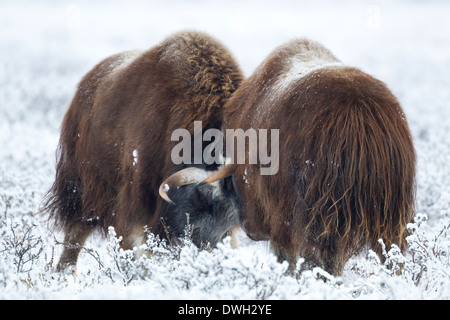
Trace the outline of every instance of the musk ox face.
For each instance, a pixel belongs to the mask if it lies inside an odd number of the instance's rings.
[[[199,247],[209,246],[214,247],[217,243],[223,239],[229,229],[238,223],[239,217],[238,202],[234,187],[234,182],[232,177],[210,184],[202,183],[202,177],[208,177],[208,171],[198,174],[201,169],[193,168],[188,168],[189,173],[195,171],[196,181],[189,180],[183,180],[186,176],[179,175],[178,178],[182,177],[182,185],[178,185],[166,180],[161,186],[163,191],[163,197],[166,201],[162,217],[167,228],[168,236],[175,241],[184,237],[188,232],[192,241]],[[186,169],[179,172],[181,173],[186,171]]]

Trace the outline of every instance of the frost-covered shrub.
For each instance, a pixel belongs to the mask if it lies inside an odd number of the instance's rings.
[[[208,247],[200,248],[194,245],[188,234],[176,243],[169,243],[150,233],[145,244],[133,250],[124,250],[120,247],[121,237],[117,237],[114,229],[110,227],[109,232],[110,237],[107,248],[109,254],[96,264],[98,269],[89,271],[90,278],[94,273],[101,273],[103,279],[125,287],[144,285],[160,292],[171,292],[174,296],[240,299],[261,299],[280,298],[287,299],[297,295],[308,297],[308,288],[313,288],[315,283],[326,288],[323,292],[333,292],[339,289],[338,282],[330,275],[320,268],[305,272],[297,278],[288,275],[288,263],[278,263],[275,256],[267,252],[259,251],[252,251],[247,248],[233,249],[230,243],[231,239],[227,238],[214,249]],[[300,270],[302,259],[296,267]]]
[[[393,299],[398,298],[404,299],[409,297],[414,298],[420,297],[437,299],[450,296],[450,252],[449,225],[444,225],[438,233],[434,233],[427,224],[428,215],[417,213],[413,223],[408,224],[409,235],[406,240],[409,246],[407,251],[402,253],[398,247],[394,245],[388,250],[382,240],[378,241],[382,245],[385,261],[382,265],[373,250],[368,253],[368,263],[364,264],[360,262],[358,267],[361,278],[357,282],[361,287],[354,287],[352,295],[358,297],[362,294],[368,297],[375,296]]]
[[[414,222],[408,226],[412,234],[407,239],[409,245],[411,257],[405,265],[405,274],[412,278],[415,284],[425,291],[427,297],[440,297],[444,292],[447,296],[450,291],[450,236],[449,225],[443,225],[437,234],[430,231],[426,223],[428,217],[423,214],[417,214]]]
[[[375,299],[436,298],[450,297],[449,252],[448,226],[444,226],[439,233],[434,234],[429,230],[425,215],[418,214],[414,222],[409,225],[411,234],[408,238],[409,250],[403,254],[394,246],[383,251],[386,258],[385,264],[381,264],[374,252],[368,252],[367,259],[359,257],[346,268],[343,279],[333,277],[320,268],[304,271],[295,278],[287,274],[288,263],[278,263],[274,255],[255,246],[248,245],[238,249],[231,248],[229,237],[214,248],[198,249],[187,236],[176,243],[169,243],[150,233],[145,244],[133,250],[123,250],[120,245],[121,239],[111,227],[105,247],[92,249],[86,246],[82,250],[81,265],[76,273],[60,273],[56,271],[54,260],[54,250],[60,246],[58,242],[46,241],[37,235],[39,228],[14,222],[1,224],[0,287],[9,292],[20,293],[20,297],[40,297],[67,298],[67,292],[76,297],[88,297],[87,292],[98,298],[117,297],[122,291],[127,297],[150,298],[246,299],[340,299],[371,298]],[[112,286],[116,289],[100,296],[94,294],[95,288]],[[296,268],[301,270],[301,260]]]
[[[35,225],[29,226],[25,226],[18,223],[12,223],[8,225],[3,221],[3,228],[1,244],[0,250],[0,254],[8,255],[12,256],[12,261],[15,267],[15,272],[20,273],[31,271],[39,258],[43,250],[43,242],[40,236],[34,234],[34,229]]]

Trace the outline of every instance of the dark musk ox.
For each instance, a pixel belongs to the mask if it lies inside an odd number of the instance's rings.
[[[372,248],[382,257],[379,239],[383,239],[388,248],[394,243],[405,250],[406,225],[413,217],[415,198],[415,149],[405,116],[398,101],[384,83],[357,69],[343,64],[328,50],[318,43],[307,40],[294,40],[277,48],[238,89],[226,105],[226,129],[266,128],[279,130],[279,170],[274,174],[260,175],[261,163],[254,165],[248,163],[249,152],[255,145],[246,146],[246,164],[230,164],[211,175],[204,183],[216,182],[231,175],[235,178],[236,192],[239,196],[241,209],[240,224],[250,238],[256,240],[269,240],[273,251],[280,261],[288,260],[292,272],[295,268],[299,257],[305,258],[305,266],[317,265],[334,275],[340,275],[349,257],[366,247]]]
[[[216,244],[232,226],[238,222],[233,196],[227,193],[234,190],[231,179],[220,181],[220,193],[215,185],[186,185],[170,191],[176,205],[166,203],[158,194],[161,183],[175,172],[182,171],[184,181],[206,178],[211,170],[217,170],[220,164],[174,164],[171,160],[171,151],[176,142],[170,140],[174,129],[183,128],[193,132],[193,121],[202,121],[203,130],[222,128],[224,104],[237,88],[242,79],[241,71],[231,54],[221,43],[203,33],[189,31],[174,34],[158,45],[146,51],[131,51],[112,56],[99,63],[82,79],[63,121],[57,159],[56,178],[43,207],[65,234],[65,247],[58,265],[59,269],[75,264],[80,250],[88,236],[96,229],[106,234],[109,226],[113,226],[118,236],[123,236],[123,247],[127,249],[143,244],[145,240],[144,225],[152,232],[161,236],[175,239],[184,234],[188,213],[190,223],[194,229],[192,236],[195,245]]]

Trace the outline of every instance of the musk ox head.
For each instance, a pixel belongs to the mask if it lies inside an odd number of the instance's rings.
[[[161,185],[159,189],[159,194],[165,201],[162,217],[167,228],[168,237],[172,240],[176,241],[181,238],[186,234],[186,230],[189,230],[191,239],[197,247],[209,246],[214,247],[239,220],[238,198],[236,196],[233,177],[229,177],[213,183],[205,183],[203,182],[215,172],[194,167],[190,167],[181,170],[168,177]]]

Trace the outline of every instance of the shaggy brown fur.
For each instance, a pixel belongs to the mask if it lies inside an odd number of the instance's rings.
[[[311,264],[318,265],[335,275],[341,274],[345,263],[351,255],[368,245],[381,254],[378,239],[382,238],[388,246],[395,244],[405,249],[406,224],[412,220],[415,200],[415,152],[412,139],[405,116],[396,98],[382,82],[355,68],[344,66],[326,49],[318,43],[306,40],[294,40],[276,49],[261,65],[251,77],[245,80],[227,104],[227,128],[245,130],[249,128],[280,129],[279,173],[272,175],[260,176],[259,165],[234,165],[237,191],[241,198],[242,212],[241,223],[243,228],[253,240],[271,240],[271,245],[280,260],[289,260],[292,271],[300,255]]]
[[[45,208],[58,225],[65,231],[65,244],[78,245],[74,248],[67,247],[60,260],[60,265],[75,264],[80,247],[95,228],[107,232],[108,226],[114,226],[118,235],[124,236],[124,247],[129,248],[143,241],[145,225],[164,236],[163,229],[160,225],[160,218],[165,205],[158,195],[158,187],[167,176],[183,167],[174,165],[170,159],[171,149],[176,143],[169,140],[174,129],[185,128],[193,132],[193,120],[202,121],[203,129],[214,128],[221,129],[223,113],[222,107],[240,83],[242,76],[238,65],[225,47],[214,39],[205,34],[196,32],[181,32],[170,37],[154,48],[141,52],[126,52],[109,57],[94,67],[82,80],[63,121],[57,163],[55,182],[49,193]]]

